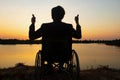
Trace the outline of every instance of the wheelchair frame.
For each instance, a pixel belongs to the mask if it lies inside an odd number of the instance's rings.
[[[63,78],[67,77],[67,79],[61,79],[62,80],[79,80],[80,78],[80,69],[79,58],[75,50],[72,50],[72,55],[71,60],[68,61],[64,63],[63,68],[60,67],[59,63],[55,62],[56,63],[52,64],[52,68],[46,70],[46,66],[42,66],[47,64],[47,62],[44,62],[44,64],[42,63],[41,58],[41,51],[39,50],[36,55],[35,62],[35,76],[36,80],[47,80],[47,78],[52,78],[49,80],[54,80],[53,78],[54,76],[55,78],[57,74],[62,76],[57,77],[59,78]],[[62,74],[58,73],[58,70],[61,70],[62,72]],[[52,70],[53,71],[52,74],[50,71]],[[50,72],[50,73],[51,74],[46,74],[48,73]],[[56,80],[60,80],[58,79],[54,79]],[[53,74],[55,75],[50,75]],[[49,77],[50,76],[52,77]]]

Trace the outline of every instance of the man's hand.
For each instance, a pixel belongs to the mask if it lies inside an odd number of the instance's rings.
[[[76,24],[79,24],[79,15],[77,15],[76,17],[75,15],[75,20]]]
[[[35,24],[36,20],[36,18],[33,13],[32,16],[31,20],[32,24]]]

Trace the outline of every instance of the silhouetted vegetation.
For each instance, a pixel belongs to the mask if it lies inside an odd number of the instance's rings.
[[[0,69],[0,80],[35,80],[35,73],[34,68],[35,70],[34,66],[32,66],[24,65],[23,63],[19,63],[14,67],[12,67]],[[107,66],[99,66],[95,69],[91,68],[92,69],[82,70],[80,72],[80,80],[120,80],[120,71],[119,69],[115,69],[109,68],[108,64]],[[47,80],[57,80],[53,78],[58,77],[59,74],[55,74],[54,76],[50,75],[52,79],[49,79],[49,76]],[[59,79],[62,79],[62,76],[60,76]],[[69,79],[64,79],[67,80]],[[64,78],[64,75],[63,76]]]
[[[117,40],[73,40],[73,43],[86,43],[84,44],[89,43],[97,43],[101,44],[102,43],[103,44],[116,46],[120,47],[120,39],[115,39]],[[33,40],[35,41],[31,40],[25,40],[11,39],[0,39],[0,44],[41,44],[42,42],[42,40]]]
[[[24,40],[12,39],[0,39],[0,44],[40,44],[41,42],[41,40],[34,40],[36,41],[30,40]]]
[[[115,46],[113,45],[118,46],[120,47],[120,39],[116,40],[106,41],[104,43],[107,45],[112,45]]]
[[[117,40],[84,40],[80,41],[78,40],[74,40],[73,43],[100,43],[101,44],[102,43],[107,45],[111,45],[120,47],[120,39],[115,39]]]

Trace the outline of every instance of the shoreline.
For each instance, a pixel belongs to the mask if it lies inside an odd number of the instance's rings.
[[[35,80],[34,73],[35,75],[34,66],[24,65],[23,63],[19,63],[17,64],[13,67],[6,68],[0,69],[0,80]],[[80,73],[80,80],[120,80],[120,69],[117,69],[109,68],[109,66],[99,66],[98,68],[94,69],[90,68],[92,69],[81,70]],[[55,74],[56,76],[58,75],[56,74]],[[54,80],[53,78],[52,80]]]
[[[88,44],[93,43],[103,44],[107,45],[120,47],[120,39],[115,39],[117,40],[73,40],[72,43],[75,44],[82,44],[80,43],[84,44]],[[33,40],[35,41],[29,40],[25,40],[11,39],[0,39],[0,44],[3,45],[11,45],[24,44],[31,44],[29,45],[34,44],[41,44],[42,42],[42,40]]]

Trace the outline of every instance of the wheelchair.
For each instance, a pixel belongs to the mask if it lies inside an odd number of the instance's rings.
[[[42,58],[41,53],[41,51],[39,50],[36,55],[35,62],[35,79],[38,80],[79,80],[80,78],[80,67],[79,58],[75,50],[72,50],[72,54],[71,59],[65,62],[64,63],[62,67],[60,66],[59,62],[54,62],[51,67],[48,68],[47,65],[47,61],[42,61],[41,56]]]

